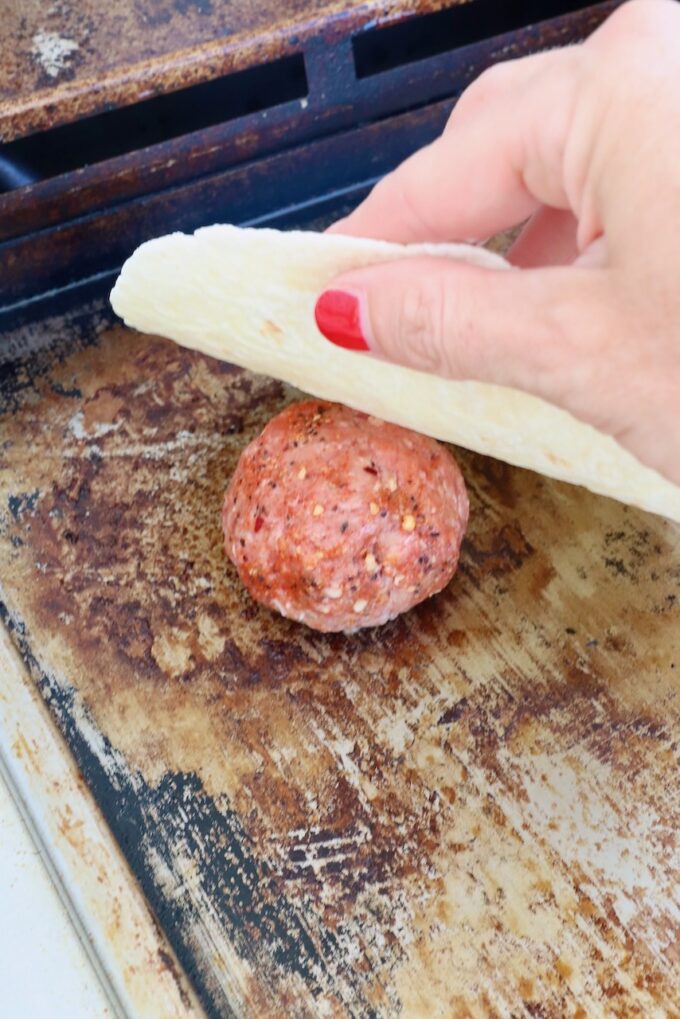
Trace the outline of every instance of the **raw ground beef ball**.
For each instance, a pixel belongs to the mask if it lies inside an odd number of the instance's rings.
[[[463,479],[453,456],[436,441],[337,404],[312,399],[289,406],[266,426],[262,434],[244,450],[225,496],[223,519],[226,550],[245,586],[258,602],[320,631],[351,631],[384,623],[442,589],[454,575],[470,509]]]

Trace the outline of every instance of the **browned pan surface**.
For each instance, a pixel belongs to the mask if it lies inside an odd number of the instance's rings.
[[[0,139],[8,140],[91,114],[213,79],[218,75],[276,59],[322,37],[327,42],[380,20],[390,21],[418,11],[431,11],[456,4],[457,0],[379,0],[229,0],[117,0],[113,3],[101,0],[0,0]]]
[[[241,449],[295,393],[162,341],[94,322],[80,328],[98,340],[62,356],[40,354],[8,385],[0,438],[0,568],[10,625],[134,869],[212,1016],[393,1016],[677,1017],[680,994],[680,529],[660,519],[482,457],[459,452],[471,495],[471,521],[458,575],[446,592],[384,629],[351,637],[319,635],[254,606],[222,552],[221,496]],[[74,324],[55,321],[35,328],[73,336]]]

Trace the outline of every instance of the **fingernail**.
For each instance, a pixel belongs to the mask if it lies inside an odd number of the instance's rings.
[[[369,346],[364,335],[361,324],[361,311],[358,297],[348,292],[339,290],[327,290],[322,293],[315,306],[315,318],[317,326],[322,334],[334,344],[348,350],[369,351]]]

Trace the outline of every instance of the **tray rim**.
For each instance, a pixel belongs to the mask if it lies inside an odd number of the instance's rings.
[[[114,1015],[134,1019],[202,1019],[206,1015],[161,928],[152,913],[135,878],[28,671],[4,623],[0,625],[0,768],[15,802],[109,1000]]]

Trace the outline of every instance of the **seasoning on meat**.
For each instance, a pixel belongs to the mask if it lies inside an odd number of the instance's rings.
[[[254,599],[288,617],[323,631],[351,631],[384,623],[445,587],[455,572],[468,516],[468,501],[462,476],[452,455],[434,440],[337,404],[311,400],[291,405],[268,424],[260,436],[244,450],[225,496],[223,519],[226,551]]]

